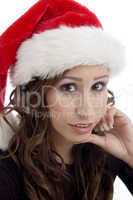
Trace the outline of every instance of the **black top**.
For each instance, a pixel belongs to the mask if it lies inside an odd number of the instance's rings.
[[[25,195],[23,187],[23,180],[22,176],[21,171],[17,165],[11,158],[6,158],[8,159],[0,160],[0,199],[3,200],[28,200],[28,199]],[[107,166],[106,164],[107,169],[112,176],[115,181],[116,176],[119,176],[122,181],[124,182],[131,194],[133,194],[133,169],[128,166],[127,164],[120,160],[110,155],[109,156],[107,160]],[[68,170],[71,174],[72,169],[72,165],[66,165],[68,169]],[[72,191],[72,188],[69,189]],[[66,193],[69,194],[71,193]]]

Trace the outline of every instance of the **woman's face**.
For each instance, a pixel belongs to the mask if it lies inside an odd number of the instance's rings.
[[[89,136],[94,128],[106,112],[107,106],[107,84],[109,80],[109,69],[105,67],[101,66],[86,66],[88,65],[80,66],[75,67],[65,73],[61,79],[56,83],[54,87],[51,88],[47,94],[47,102],[49,107],[49,111],[54,132],[58,138],[63,138],[68,142],[72,144],[77,144],[81,142],[85,138]],[[81,124],[78,126],[77,128],[77,124]]]

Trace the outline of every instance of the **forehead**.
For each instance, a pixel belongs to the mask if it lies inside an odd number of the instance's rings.
[[[106,75],[109,76],[110,72],[109,68],[106,67],[101,65],[81,65],[77,66],[72,68],[73,69],[68,70],[64,73],[63,78],[68,77],[77,77],[83,80],[91,80],[96,78],[102,76]]]

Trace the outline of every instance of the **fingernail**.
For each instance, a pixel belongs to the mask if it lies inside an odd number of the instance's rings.
[[[105,131],[104,127],[101,126],[100,129],[103,133]]]
[[[113,124],[111,122],[109,125],[110,129],[113,129]]]
[[[94,128],[94,131],[97,132],[100,130],[98,128]]]
[[[109,131],[110,129],[110,127],[106,124],[104,122],[103,126],[106,131]]]

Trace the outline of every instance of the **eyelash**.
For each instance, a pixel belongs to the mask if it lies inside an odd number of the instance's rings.
[[[100,91],[103,91],[106,87],[107,83],[105,82],[100,81],[96,83],[92,86],[93,91],[94,90],[96,89],[96,85],[101,84],[102,85],[102,89],[96,91],[102,92]]]
[[[106,87],[107,83],[105,82],[100,81],[96,83],[92,86],[92,90],[96,90],[98,92],[99,92],[103,91]],[[68,90],[70,89],[66,89],[69,87],[68,86],[74,85],[73,86],[77,88],[76,84],[74,83],[65,83],[67,84],[62,84],[64,85],[60,86],[60,90],[66,92],[71,92],[72,93],[76,91],[72,91],[72,92]],[[102,89],[98,90],[97,90],[96,85],[97,85],[100,84],[102,85]]]

